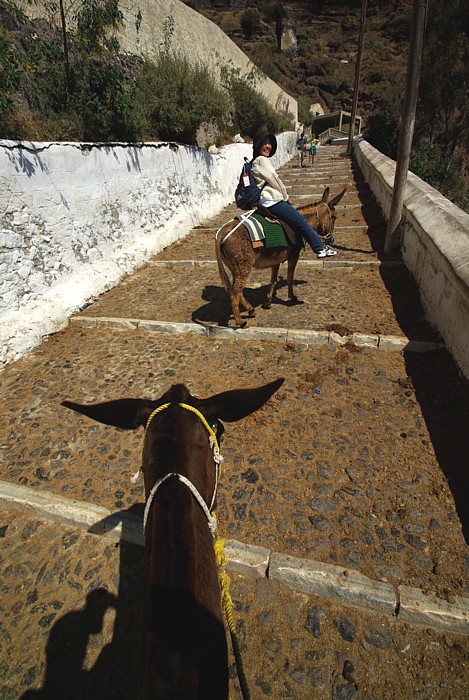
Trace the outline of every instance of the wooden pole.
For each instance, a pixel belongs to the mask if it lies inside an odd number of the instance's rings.
[[[70,73],[69,54],[68,49],[67,30],[63,0],[60,0],[59,4],[60,6],[61,23],[62,31],[63,48],[64,58],[65,82],[65,89],[67,107],[69,103],[71,82],[70,77]]]
[[[428,4],[428,0],[414,0],[412,23],[406,81],[404,101],[400,130],[398,151],[394,181],[393,193],[384,247],[385,253],[394,252],[400,243],[402,210],[414,130],[423,45],[425,25]]]
[[[366,0],[362,0],[361,13],[357,59],[355,69],[355,78],[353,98],[350,126],[346,155],[349,156],[352,154],[353,146],[353,140],[355,129],[355,122],[357,107],[359,87],[361,66],[362,51],[363,47],[364,31],[366,15]]]

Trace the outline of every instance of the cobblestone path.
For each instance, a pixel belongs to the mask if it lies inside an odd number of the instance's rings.
[[[225,467],[218,498],[219,526],[223,537],[265,547],[273,552],[355,570],[375,581],[416,588],[450,603],[469,595],[468,382],[462,379],[435,331],[426,323],[415,284],[398,256],[383,254],[385,224],[365,181],[339,147],[320,148],[314,168],[299,168],[295,159],[280,170],[295,205],[319,200],[326,185],[335,194],[347,186],[347,193],[337,208],[336,245],[339,255],[325,263],[306,250],[296,270],[296,288],[303,305],[287,306],[285,281],[281,281],[278,300],[269,311],[260,308],[270,276],[268,270],[253,273],[245,296],[256,306],[256,317],[248,322],[253,334],[230,330],[229,302],[219,280],[214,254],[214,232],[237,211],[231,206],[196,228],[71,320],[70,325],[2,373],[2,481],[116,510],[141,514],[144,488],[129,482],[139,463],[142,436],[108,428],[61,409],[64,398],[84,403],[128,396],[157,398],[170,384],[181,381],[201,397],[231,388],[253,386],[284,376],[286,384],[262,410],[239,423],[226,426],[222,449]],[[1,556],[0,698],[136,698],[141,547],[12,510],[3,511],[0,522]],[[469,697],[469,635],[412,626],[396,617],[345,605],[261,578],[232,574],[232,594],[246,673],[253,700],[443,698]],[[331,342],[299,342],[296,332],[316,331]],[[230,698],[241,698],[232,657]],[[355,335],[380,339],[380,347],[352,342]],[[162,332],[158,322],[180,323]]]

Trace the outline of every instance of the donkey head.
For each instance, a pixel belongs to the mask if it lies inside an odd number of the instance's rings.
[[[124,398],[95,404],[84,405],[64,400],[61,405],[81,413],[98,422],[124,429],[136,429],[141,426],[145,426],[151,413],[161,405],[175,401],[187,403],[196,408],[204,415],[208,422],[219,420],[229,422],[235,422],[249,415],[262,407],[284,382],[284,378],[280,378],[270,383],[256,388],[232,390],[223,392],[204,399],[191,395],[185,386],[181,384],[174,385],[157,400]]]
[[[309,211],[313,228],[315,228],[325,244],[330,245],[334,242],[334,229],[337,216],[335,207],[345,194],[346,188],[329,200],[330,192],[329,187],[326,187],[323,193],[321,201],[315,205],[307,205],[310,207]],[[312,214],[313,208],[315,208],[315,213]],[[305,214],[308,218],[306,211]]]
[[[217,449],[224,430],[221,421],[234,422],[246,417],[263,406],[285,381],[282,377],[270,383],[256,388],[232,390],[217,394],[205,399],[193,396],[184,384],[174,384],[158,400],[124,398],[95,404],[85,405],[63,400],[62,405],[83,414],[96,421],[123,429],[134,429],[145,426],[145,437],[142,466],[145,478],[145,487],[147,495],[156,479],[161,477],[167,466],[168,461],[165,456],[169,451],[172,455],[171,459],[181,461],[181,469],[185,472],[192,460],[183,458],[194,452],[194,446],[201,435],[206,438],[206,431],[211,435],[216,437]],[[174,442],[176,438],[178,458],[175,453]],[[152,420],[158,414],[158,421]],[[211,450],[207,450],[207,454],[212,454]]]

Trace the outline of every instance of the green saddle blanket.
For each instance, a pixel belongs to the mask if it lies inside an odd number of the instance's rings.
[[[250,216],[260,223],[263,229],[265,237],[265,248],[283,247],[291,245],[281,224],[270,221],[261,215],[256,213],[254,213]]]
[[[281,224],[270,220],[255,211],[254,213],[248,215],[244,215],[236,217],[239,221],[243,223],[248,231],[254,247],[262,246],[266,248],[285,247],[292,243]]]

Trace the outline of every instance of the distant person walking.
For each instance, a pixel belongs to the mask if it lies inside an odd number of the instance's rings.
[[[298,151],[299,163],[300,167],[303,167],[303,163],[307,147],[307,138],[303,132],[297,140],[296,145]]]
[[[309,144],[309,165],[313,166],[318,144],[319,144],[319,140],[318,140],[316,135],[314,135],[311,140]]]

